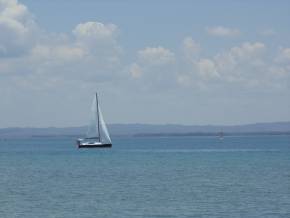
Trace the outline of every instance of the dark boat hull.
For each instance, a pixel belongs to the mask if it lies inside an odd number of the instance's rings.
[[[89,144],[81,145],[83,144],[78,144],[78,148],[111,148],[112,146],[112,144]]]

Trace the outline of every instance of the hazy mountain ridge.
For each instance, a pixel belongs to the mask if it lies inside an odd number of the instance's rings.
[[[260,133],[283,132],[290,132],[290,122],[274,122],[270,123],[260,123],[241,125],[189,125],[167,124],[109,124],[108,127],[111,135],[147,135],[154,134],[152,135],[164,134],[168,135],[173,134],[191,134],[195,135],[209,133],[209,134],[216,133],[222,131],[229,134],[238,133],[238,134],[245,133]],[[0,129],[0,137],[11,137],[52,136],[59,136],[68,135],[81,136],[85,134],[87,128],[85,125],[80,127],[67,127],[59,128],[55,127],[39,128],[4,128]]]

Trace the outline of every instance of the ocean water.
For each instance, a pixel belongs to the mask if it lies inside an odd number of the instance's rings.
[[[92,217],[124,218],[133,217],[222,217],[281,217],[290,218],[290,136],[238,136],[234,137],[225,137],[222,141],[215,137],[150,137],[143,138],[131,137],[113,137],[113,149],[77,149],[73,138],[41,138],[19,139],[0,139],[0,218],[13,217],[30,218],[49,217],[53,218]]]

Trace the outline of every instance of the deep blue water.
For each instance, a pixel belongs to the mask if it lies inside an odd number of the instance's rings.
[[[143,138],[125,137],[113,138],[113,149],[77,149],[73,138],[0,139],[0,218],[13,217],[30,218],[49,217],[53,218],[88,217],[114,217],[118,218],[139,217],[269,217],[290,217],[290,136],[241,136],[237,137],[225,137],[223,141],[215,137],[177,137]]]

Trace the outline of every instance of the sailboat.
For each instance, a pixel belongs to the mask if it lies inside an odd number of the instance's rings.
[[[92,105],[91,110],[92,115],[91,116],[91,120],[88,126],[86,137],[82,139],[82,138],[77,140],[78,149],[79,148],[99,148],[112,147],[112,143],[110,138],[109,133],[103,118],[99,104],[97,92],[95,96],[94,96]]]

